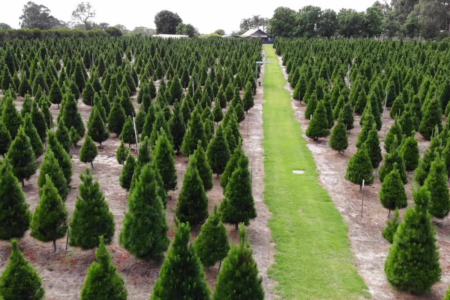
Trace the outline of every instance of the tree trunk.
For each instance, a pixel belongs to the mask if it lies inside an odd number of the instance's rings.
[[[91,163],[91,168],[94,169],[93,162],[92,160]]]
[[[235,224],[235,230],[237,231],[239,229],[238,225],[240,224],[236,223]]]
[[[388,216],[389,219],[390,215],[391,210],[389,209]]]
[[[25,186],[24,179],[22,179],[21,183],[22,181],[22,188],[26,187]]]
[[[57,250],[56,244],[56,240],[53,240],[54,252],[58,251]]]
[[[222,261],[220,261],[217,273],[217,276],[219,274],[221,269]]]

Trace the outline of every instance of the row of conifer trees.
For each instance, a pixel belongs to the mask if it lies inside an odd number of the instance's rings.
[[[339,152],[345,151],[349,145],[348,134],[354,127],[354,115],[360,115],[361,130],[356,144],[357,152],[349,161],[345,178],[358,185],[374,183],[376,173],[381,181],[380,202],[388,211],[395,210],[394,216],[383,231],[383,235],[392,245],[384,267],[388,280],[396,289],[413,292],[428,292],[441,276],[435,229],[431,217],[444,218],[450,211],[450,197],[447,179],[450,173],[450,137],[449,133],[450,91],[448,53],[448,43],[421,43],[397,41],[345,40],[288,40],[278,39],[274,45],[286,68],[291,86],[294,90],[293,98],[306,103],[305,118],[310,120],[306,135],[314,140],[331,135],[329,142],[330,147]],[[414,172],[414,207],[408,209],[400,223],[398,210],[407,207],[407,197],[404,185],[408,182],[408,172]],[[431,143],[423,158],[420,157],[416,131],[426,139],[431,139]],[[378,132],[387,125],[389,117],[395,120],[383,141],[385,153],[384,161]],[[447,121],[443,126],[443,116],[447,116]]]

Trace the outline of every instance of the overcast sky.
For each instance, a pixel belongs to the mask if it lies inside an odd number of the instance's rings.
[[[136,0],[115,1],[107,0],[91,0],[90,2],[94,7],[97,14],[94,21],[98,23],[107,21],[110,25],[123,24],[130,30],[138,26],[143,26],[155,29],[154,17],[157,12],[165,9],[178,13],[185,23],[190,23],[199,29],[200,33],[210,33],[218,29],[223,29],[228,33],[239,28],[240,20],[255,15],[271,18],[275,9],[279,6],[285,6],[295,10],[307,5],[316,5],[324,9],[328,8],[338,11],[342,8],[352,8],[362,12],[376,0],[308,0],[304,1],[284,0],[269,1],[261,0],[227,0],[223,1],[201,0],[159,0],[154,1]],[[1,0],[2,4],[0,11],[0,22],[6,23],[15,28],[19,28],[19,20],[23,7],[27,1],[23,0]],[[64,21],[70,21],[72,12],[80,0],[38,0],[34,2],[47,6],[55,17]]]

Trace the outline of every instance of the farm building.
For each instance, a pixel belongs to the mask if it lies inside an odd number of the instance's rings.
[[[258,28],[254,29],[251,29],[246,32],[240,36],[241,38],[254,39],[261,39],[261,42],[264,44],[268,44],[273,43],[273,39],[265,32]]]

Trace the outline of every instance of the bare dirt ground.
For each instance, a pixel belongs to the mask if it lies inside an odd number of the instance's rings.
[[[381,231],[386,225],[388,211],[382,207],[378,194],[381,188],[380,180],[376,179],[374,184],[365,188],[364,207],[362,207],[362,195],[358,186],[346,180],[345,175],[349,159],[356,153],[356,142],[361,129],[359,124],[360,116],[355,116],[355,127],[349,134],[349,147],[344,153],[339,154],[328,146],[329,137],[315,142],[303,135],[308,144],[308,148],[312,151],[318,169],[321,184],[327,189],[335,204],[344,217],[349,227],[349,236],[356,259],[356,265],[360,274],[364,279],[374,299],[443,299],[450,282],[450,225],[447,218],[442,221],[436,221],[438,240],[438,245],[440,249],[440,260],[442,271],[441,281],[434,285],[430,294],[424,295],[415,295],[394,290],[387,281],[384,271],[384,264],[389,251],[390,245],[381,235]],[[292,105],[297,120],[301,125],[303,132],[308,128],[309,120],[304,119],[305,103],[293,100]],[[383,140],[394,122],[385,111],[385,117],[379,135],[384,156]],[[408,207],[413,206],[412,185],[413,174],[409,174],[410,181],[405,187],[408,197]],[[415,136],[418,141],[421,154],[428,148],[429,144],[419,133]],[[285,88],[292,94],[293,90],[287,82]],[[281,67],[287,80],[285,67]],[[405,208],[399,214],[403,216]],[[281,58],[279,58],[280,65],[282,65]]]
[[[154,262],[144,262],[136,259],[120,246],[118,240],[127,206],[128,192],[119,186],[119,178],[123,166],[117,163],[115,156],[120,141],[113,133],[100,150],[94,164],[93,175],[99,182],[111,210],[114,215],[116,224],[114,241],[108,247],[112,255],[114,263],[125,280],[128,291],[128,299],[133,300],[149,299],[153,286],[159,275],[160,265]],[[255,99],[255,107],[249,111],[246,119],[241,125],[241,132],[244,139],[243,146],[249,158],[252,173],[253,193],[258,216],[248,227],[248,234],[263,281],[267,299],[275,299],[273,288],[276,284],[267,276],[267,270],[274,261],[274,249],[268,224],[271,215],[263,200],[264,181],[263,149],[261,144],[263,136],[262,117],[263,87],[258,87]],[[65,250],[66,237],[57,241],[58,251],[54,253],[51,243],[42,243],[32,238],[28,231],[24,238],[20,240],[20,247],[27,258],[41,275],[48,300],[70,299],[79,299],[85,276],[90,265],[95,259],[95,250],[84,251],[71,247]],[[170,192],[166,213],[169,224],[169,236],[172,240],[174,233],[174,214],[189,158],[180,156],[175,159],[178,178],[178,185],[175,191]],[[80,146],[72,151],[72,160],[74,171],[72,182],[72,189],[65,203],[72,217],[80,183],[79,174],[84,172],[89,165],[80,162],[79,157]],[[32,212],[39,202],[37,182],[39,171],[26,182],[25,191]],[[208,194],[210,211],[223,200],[223,193],[219,178],[214,176],[214,187]],[[2,241],[0,245],[0,272],[5,269],[12,248],[8,242]],[[218,265],[205,270],[208,283],[213,290],[218,272]],[[78,107],[86,126],[92,108],[79,101]],[[238,235],[233,226],[227,226],[231,243],[238,243]],[[59,110],[56,105],[52,105],[51,109],[55,123]],[[192,241],[200,233],[200,227],[192,229]],[[23,98],[19,97],[16,101],[17,108],[21,109]],[[134,103],[137,111],[139,107],[134,96]],[[37,160],[41,164],[44,155]],[[81,140],[79,146],[83,145]]]

